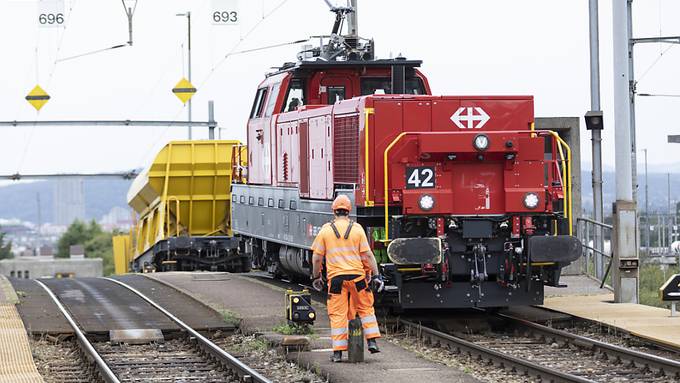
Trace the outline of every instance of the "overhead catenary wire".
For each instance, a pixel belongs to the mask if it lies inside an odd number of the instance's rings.
[[[168,62],[172,63],[176,62],[176,59],[179,53],[175,52],[170,59],[166,58],[162,63],[163,70],[156,73],[160,73],[154,85],[147,94],[137,106],[132,113],[132,115],[136,115],[154,96],[161,83],[164,79],[168,72],[174,68],[170,65],[167,65]],[[184,67],[185,59],[183,45],[180,50],[182,62],[182,74],[184,75],[185,70]],[[209,0],[204,0],[203,4],[198,8],[200,13],[207,7]]]
[[[55,60],[55,64],[57,63],[66,61],[107,51],[121,48],[129,46],[132,46],[132,18],[136,10],[138,2],[137,0],[134,1],[133,7],[127,7],[124,0],[121,0],[126,16],[128,20],[129,32],[129,39],[127,43],[115,45],[109,47],[86,52],[84,53],[71,56]]]
[[[289,1],[287,0],[283,0],[271,10],[262,17],[246,34],[242,36],[239,40],[224,56],[219,62],[212,67],[206,76],[199,84],[198,90],[201,89],[206,82],[210,79],[217,69],[230,57],[235,54],[236,50],[265,20],[277,11],[284,5]]]
[[[643,93],[639,93],[636,95],[643,97],[663,97],[680,98],[680,94],[657,94]]]
[[[66,16],[67,23],[64,23],[62,32],[59,38],[55,54],[55,58],[50,72],[48,78],[46,85],[48,89],[49,88],[55,72],[56,70],[59,56],[69,22],[70,22],[77,0],[71,0],[68,12]]]
[[[96,50],[76,55],[67,57],[66,58],[58,59],[57,62],[61,62],[70,60],[78,58],[95,54],[110,50],[126,47],[129,45],[125,44],[118,44],[120,45],[115,45],[110,47]]]
[[[137,0],[134,1],[134,5],[130,10],[125,4],[125,0],[121,0],[121,3],[123,7],[126,14],[130,17],[135,13],[138,2]]]
[[[645,69],[641,75],[637,78],[636,83],[640,82],[663,57],[668,51],[676,46],[676,44],[672,44],[667,47],[667,48],[660,52],[658,57]]]
[[[219,62],[212,67],[207,75],[199,84],[196,88],[200,91],[218,68],[230,57],[234,55],[260,50],[283,46],[306,41],[308,40],[298,40],[294,42],[275,44],[272,46],[255,48],[242,51],[236,51],[241,44],[269,17],[272,15],[288,2],[288,0],[283,0],[268,12],[263,14],[262,18],[241,37],[240,37],[238,42],[227,52]],[[138,163],[143,162],[146,158],[152,154],[153,150],[161,139],[165,136],[170,127],[168,125],[157,137],[156,139],[152,141],[151,148],[149,151],[144,152]],[[183,111],[186,106],[182,105],[178,110],[173,119],[176,119]]]

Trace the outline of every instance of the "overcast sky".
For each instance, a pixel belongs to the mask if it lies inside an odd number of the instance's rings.
[[[223,58],[229,52],[287,42],[329,32],[334,19],[323,0],[240,0],[240,24],[236,26],[213,26],[209,18],[213,0],[139,0],[134,19],[134,46],[55,63],[56,58],[65,58],[127,42],[127,21],[120,0],[66,0],[66,28],[38,28],[36,0],[0,0],[0,33],[2,45],[0,60],[0,120],[99,119],[186,119],[186,110],[170,90],[186,72],[182,47],[186,40],[186,18],[175,16],[178,12],[192,11],[193,83],[199,90],[194,99],[194,120],[207,119],[207,100],[214,100],[223,138],[245,139],[245,123],[256,87],[270,67],[294,60],[300,46],[290,46]],[[359,0],[359,35],[375,39],[379,58],[401,53],[408,58],[424,60],[423,68],[436,95],[534,94],[536,116],[581,116],[589,109],[588,0],[459,0],[443,1]],[[29,173],[116,171],[145,166],[168,140],[187,138],[186,128],[148,127],[32,127],[10,128],[0,127],[0,174]],[[666,143],[666,134],[680,134],[677,114],[680,98],[639,97],[637,103],[638,148],[649,148],[649,160],[655,170],[680,169],[680,145],[675,148]],[[639,80],[638,91],[645,93],[680,94],[680,48],[650,44],[636,48],[636,76]],[[611,1],[600,1],[602,106],[605,111],[604,160],[606,169],[614,166],[611,34]],[[680,2],[675,0],[639,0],[634,3],[634,36],[680,35]],[[23,98],[38,83],[52,96],[39,115]],[[590,135],[582,128],[582,152],[585,170],[590,167]],[[197,128],[193,137],[207,137],[207,130]]]

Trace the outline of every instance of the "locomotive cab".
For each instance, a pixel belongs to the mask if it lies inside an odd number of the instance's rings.
[[[275,138],[266,133],[275,131],[276,120],[283,114],[300,110],[308,110],[326,105],[333,105],[344,100],[367,95],[393,94],[393,88],[402,93],[417,95],[430,95],[430,87],[427,78],[416,68],[421,65],[421,61],[411,61],[400,58],[395,60],[347,61],[341,63],[331,62],[302,61],[298,63],[287,63],[274,72],[269,74],[256,90],[247,126],[249,151],[249,163],[257,164],[249,167],[249,182],[256,184],[269,184],[273,182],[273,158],[270,149]],[[263,161],[252,160],[261,157]]]

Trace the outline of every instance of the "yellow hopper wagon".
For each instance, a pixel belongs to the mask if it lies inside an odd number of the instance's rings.
[[[190,270],[231,271],[235,272],[250,271],[251,259],[238,252],[239,240],[233,236],[231,225],[231,186],[233,173],[240,174],[243,165],[240,153],[246,148],[238,141],[216,140],[174,141],[167,144],[156,156],[152,164],[133,181],[127,196],[128,204],[138,213],[138,222],[132,234],[129,268],[136,272]]]

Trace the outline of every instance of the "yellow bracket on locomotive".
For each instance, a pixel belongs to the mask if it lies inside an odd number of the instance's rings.
[[[545,131],[554,137],[558,143],[558,147],[562,158],[563,175],[566,173],[566,185],[565,200],[566,214],[569,224],[569,235],[573,235],[572,205],[572,194],[571,196],[572,188],[571,165],[571,150],[568,144],[554,131],[545,130]],[[566,160],[562,154],[562,146],[564,147],[567,153]]]
[[[365,139],[365,157],[364,155],[365,163],[365,206],[369,207],[374,205],[374,201],[370,201],[369,194],[370,167],[369,158],[369,116],[374,113],[374,108],[365,108],[365,121],[364,125]]]
[[[533,122],[530,131],[517,131],[512,133],[529,133],[533,138],[538,134],[544,133],[551,135],[557,142],[562,160],[562,164],[563,174],[566,174],[566,181],[565,204],[566,209],[565,213],[569,223],[569,235],[573,235],[572,208],[572,203],[571,192],[572,188],[571,181],[571,150],[569,146],[556,132],[548,130],[535,130]],[[384,189],[384,242],[389,242],[389,189],[388,184],[389,180],[388,167],[388,156],[389,152],[405,135],[414,134],[428,134],[425,132],[403,132],[396,136],[386,148],[383,155]],[[566,160],[562,154],[562,147],[566,148]]]
[[[384,151],[384,212],[384,224],[385,228],[384,233],[384,237],[383,241],[388,243],[389,239],[389,235],[388,231],[389,227],[389,213],[388,183],[389,179],[388,170],[388,154],[392,147],[403,137],[408,134],[414,134],[414,132],[402,132],[388,145]]]

